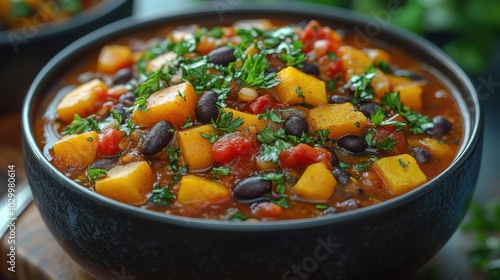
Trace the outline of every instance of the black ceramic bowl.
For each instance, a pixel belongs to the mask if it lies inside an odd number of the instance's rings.
[[[142,22],[136,21],[121,21],[99,30],[71,45],[56,56],[41,72],[30,89],[23,110],[23,146],[29,181],[35,201],[48,227],[62,247],[87,271],[103,279],[380,279],[399,278],[411,274],[429,260],[443,245],[457,228],[466,211],[474,189],[480,161],[482,124],[478,99],[471,83],[462,70],[441,51],[421,38],[390,26],[382,27],[381,22],[342,10],[301,6],[297,8],[240,8],[223,11],[214,11],[212,6],[200,11]],[[160,27],[193,24],[225,24],[244,18],[269,18],[294,22],[311,19],[355,33],[359,40],[376,40],[400,47],[436,71],[449,87],[457,99],[463,115],[464,135],[459,153],[451,166],[433,180],[406,194],[378,205],[320,218],[256,223],[239,223],[178,217],[132,207],[103,197],[80,186],[65,177],[51,165],[35,142],[33,125],[37,110],[44,110],[40,104],[63,72],[105,44],[124,36]]]
[[[45,64],[57,53],[70,43],[103,26],[119,19],[130,16],[132,12],[133,0],[106,0],[88,9],[65,19],[59,20],[42,25],[31,25],[25,28],[13,30],[0,31],[0,84],[2,88],[0,95],[3,99],[8,98],[9,102],[0,102],[0,113],[19,111],[30,84]],[[43,10],[29,21],[35,23],[44,17]]]

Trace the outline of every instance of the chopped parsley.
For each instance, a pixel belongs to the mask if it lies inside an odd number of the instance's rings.
[[[116,120],[118,124],[121,124],[122,122],[122,115],[118,113],[114,110],[111,109],[110,111],[112,118]]]
[[[266,58],[266,53],[260,53],[254,55],[248,54],[245,59],[241,68],[235,68],[233,69],[229,66],[230,70],[234,70],[233,78],[240,84],[244,84],[248,87],[256,89],[267,89],[276,86],[279,82],[279,81],[275,72],[267,73],[266,71],[269,67],[269,63]]]
[[[386,94],[382,99],[383,104],[388,106],[402,116],[410,123],[409,132],[413,134],[423,134],[426,130],[434,127],[432,120],[427,116],[421,114],[417,112],[413,111],[408,107],[403,105],[400,100],[400,93],[391,92]]]
[[[299,87],[295,89],[296,94],[297,92],[298,97],[302,99],[303,102],[305,102],[305,97],[300,86]]]
[[[325,210],[329,208],[329,205],[321,204],[316,204],[315,207],[316,209],[321,210]]]
[[[328,90],[332,92],[332,93],[336,91],[335,84],[339,81],[340,77],[340,75],[339,75],[334,78],[326,82],[326,86]]]
[[[170,205],[172,200],[176,197],[171,191],[168,187],[161,188],[161,186],[157,183],[155,183],[153,187],[152,194],[149,198],[149,200],[153,203],[161,205]]]
[[[320,146],[324,146],[326,142],[330,141],[331,140],[329,137],[330,131],[329,129],[325,129],[323,130],[316,130],[315,132],[317,136],[317,141]]]
[[[210,144],[212,144],[216,142],[219,136],[213,133],[210,133],[200,132],[200,134],[203,138],[208,139]]]
[[[393,72],[393,71],[390,65],[387,61],[379,60],[374,63],[374,67],[379,69],[383,72],[388,74],[392,74]]]
[[[286,196],[283,196],[278,199],[272,200],[271,201],[271,202],[283,208],[288,208],[291,204],[289,200],[288,200]]]
[[[229,218],[230,221],[244,221],[248,219],[249,217],[243,213],[239,211],[237,211],[232,214],[231,215]],[[229,213],[235,210],[232,209],[228,209],[227,212]]]
[[[281,194],[281,195],[285,193],[286,189],[286,186],[284,182],[284,173],[279,172],[277,173],[273,173],[259,174],[259,177],[264,180],[269,180],[275,183],[276,183],[276,193]]]
[[[194,123],[191,119],[189,115],[186,119],[185,123],[179,128],[184,129],[185,129],[193,126],[194,124]]]
[[[234,132],[236,130],[243,124],[243,119],[239,117],[233,119],[233,113],[231,112],[221,112],[221,113],[218,118],[217,122],[213,123],[213,125],[215,128],[225,132],[228,133]]]
[[[366,169],[372,166],[372,163],[370,162],[362,162],[360,163],[356,163],[358,164],[354,165],[354,171],[359,173],[364,171]]]
[[[125,123],[120,125],[118,129],[126,134],[126,136],[129,136],[134,129],[135,127],[135,125],[130,118],[127,118]]]
[[[373,90],[368,87],[372,79],[375,75],[375,68],[371,66],[366,69],[364,75],[356,75],[351,78],[348,83],[351,90],[354,90],[353,104],[359,104],[364,101],[368,101],[374,98]]]
[[[390,125],[393,125],[396,129],[397,130],[405,129],[406,127],[406,122],[396,121],[395,120],[399,115],[400,114],[396,114],[385,120],[385,111],[380,106],[376,106],[378,107],[375,107],[375,111],[371,116],[371,121],[374,123],[375,127]]]
[[[94,181],[107,175],[107,171],[103,169],[97,168],[90,168],[90,164],[87,169],[87,174],[88,178],[92,181]]]
[[[290,143],[285,141],[281,139],[277,139],[274,143],[275,144],[265,144],[265,143],[261,145],[260,158],[264,161],[271,161],[277,164],[278,164],[279,160],[279,155],[283,150],[293,147]]]
[[[90,116],[85,118],[81,118],[79,115],[75,114],[74,117],[73,121],[63,130],[62,135],[80,134],[86,132],[93,131],[97,131],[99,127],[98,123],[93,115]]]
[[[179,161],[179,157],[181,153],[181,149],[176,148],[169,146],[165,152],[169,161],[169,166],[168,164],[167,169],[173,172],[175,173],[173,174],[179,175],[186,174],[189,170],[189,169],[188,165],[182,166],[180,166]],[[178,179],[175,175],[173,179],[175,183]]]
[[[186,95],[182,92],[179,90],[178,89],[178,94],[185,102],[186,100]]]
[[[378,141],[375,137],[374,132],[376,132],[372,129],[369,129],[365,136],[365,141],[368,147],[368,148],[381,149],[382,149],[388,152],[391,152],[393,148],[396,144],[396,140],[393,138],[389,137],[385,137],[382,141]]]
[[[404,162],[402,159],[398,159],[399,164],[403,167],[405,168],[409,166],[408,163]]]
[[[290,66],[301,65],[307,59],[306,55],[302,51],[302,41],[296,41],[290,42],[287,40],[281,42],[276,48],[264,50],[268,54],[277,54],[280,60],[286,63],[286,66]]]
[[[337,60],[337,56],[334,52],[328,51],[327,50],[327,55],[330,60]]]
[[[351,167],[350,166],[350,165],[344,162],[339,162],[339,167],[344,170]]]
[[[164,39],[156,45],[153,46],[144,52],[139,59],[136,64],[138,67],[140,73],[144,74],[146,70],[145,70],[148,62],[160,55],[166,53],[171,50],[174,44],[174,43],[168,40]]]
[[[231,174],[230,169],[228,167],[222,166],[220,167],[213,167],[212,170],[212,174],[214,175],[214,179],[217,180],[219,180],[218,176],[220,175],[227,176]]]
[[[270,121],[275,123],[279,123],[283,122],[283,121],[280,116],[277,115],[277,114],[270,110],[265,110],[267,111],[263,114],[259,114],[258,117],[259,120],[270,120]]]

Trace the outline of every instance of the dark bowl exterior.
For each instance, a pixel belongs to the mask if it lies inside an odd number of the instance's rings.
[[[61,22],[56,22],[41,26],[36,26],[19,30],[9,30],[0,32],[0,55],[1,59],[0,68],[0,85],[2,85],[1,98],[9,98],[9,102],[0,103],[0,112],[13,112],[21,110],[22,102],[31,83],[38,73],[51,58],[66,46],[87,34],[107,24],[131,15],[133,6],[133,0],[116,0],[114,1],[106,1],[95,7],[74,16]]]
[[[23,147],[29,181],[35,200],[45,222],[61,246],[86,270],[102,279],[350,279],[392,279],[407,276],[427,262],[444,244],[457,228],[466,211],[474,190],[480,163],[482,120],[475,91],[465,74],[440,51],[424,41],[392,27],[384,27],[377,35],[370,38],[397,44],[436,69],[447,79],[463,100],[461,106],[464,112],[465,142],[459,156],[444,173],[420,188],[382,204],[322,218],[278,222],[236,223],[203,220],[171,216],[135,208],[107,199],[80,187],[63,176],[47,161],[34,141],[32,125],[35,114],[43,95],[67,66],[85,56],[88,51],[124,35],[164,24],[173,25],[192,23],[226,23],[236,19],[256,16],[288,19],[295,22],[314,18],[327,24],[339,24],[363,30],[371,21],[343,10],[300,7],[283,9],[240,8],[224,13],[224,20],[215,12],[198,12],[124,26],[123,22],[112,25],[64,50],[45,68],[33,84],[23,108]]]

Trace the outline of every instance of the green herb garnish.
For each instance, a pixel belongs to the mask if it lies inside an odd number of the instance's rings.
[[[349,82],[350,88],[354,90],[353,104],[359,104],[364,101],[368,101],[373,99],[374,95],[372,89],[368,87],[371,80],[375,75],[375,68],[371,66],[366,69],[364,75],[356,75],[351,78]]]
[[[81,118],[79,115],[75,114],[73,121],[63,130],[62,135],[80,134],[85,132],[94,131],[98,131],[99,126],[97,120],[96,122],[95,116],[92,115],[85,118]]]
[[[396,93],[392,92],[386,94],[382,99],[383,104],[389,106],[393,110],[397,112],[402,116],[408,121],[410,125],[409,132],[413,134],[423,134],[426,130],[435,127],[432,121],[429,117],[413,111],[408,107],[403,105],[400,100],[400,93],[398,92]]]
[[[259,114],[258,117],[259,120],[270,120],[270,121],[275,123],[279,123],[283,122],[283,121],[280,116],[277,115],[277,114],[270,110],[268,110],[263,114]]]
[[[219,180],[219,175],[227,176],[231,174],[230,169],[228,167],[222,166],[220,167],[213,167],[212,170],[212,174],[214,175],[214,179],[217,180]]]
[[[243,124],[243,120],[239,117],[233,119],[233,113],[231,112],[221,112],[221,113],[218,118],[217,122],[213,123],[213,125],[215,128],[225,132],[228,133],[234,132],[236,130]]]
[[[161,186],[157,183],[155,183],[153,187],[152,194],[149,198],[150,201],[156,204],[163,205],[170,205],[172,201],[176,196],[171,191],[168,187],[161,188]]]
[[[90,168],[90,164],[87,169],[87,174],[88,178],[92,181],[94,181],[107,175],[107,171],[103,169],[97,168]]]

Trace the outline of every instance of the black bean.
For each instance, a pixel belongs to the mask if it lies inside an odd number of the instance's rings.
[[[405,77],[410,79],[414,81],[423,81],[427,80],[415,72],[411,70],[403,69],[398,69],[393,71],[393,75],[396,76],[401,77]]]
[[[348,97],[340,95],[333,95],[328,98],[328,103],[333,104],[341,104],[349,102],[351,100]]]
[[[301,65],[303,66],[299,69],[304,73],[309,74],[316,76],[319,76],[320,72],[319,67],[314,64],[305,62]]]
[[[424,163],[428,161],[432,158],[432,156],[429,151],[419,147],[416,147],[412,149],[413,155],[416,160],[421,163]]]
[[[330,161],[333,167],[338,166],[340,162],[335,152],[331,150],[329,150],[331,154],[331,158]]]
[[[141,148],[142,153],[147,156],[153,156],[159,152],[169,144],[173,137],[174,131],[174,127],[170,122],[162,120],[154,125],[144,136]]]
[[[434,127],[426,130],[426,134],[439,138],[445,135],[450,131],[452,126],[451,122],[442,116],[441,117],[440,115],[433,118]]]
[[[301,137],[302,133],[307,133],[308,131],[308,125],[307,121],[304,117],[300,116],[296,115],[298,116],[293,116],[285,120],[284,124],[285,132],[288,135],[292,135],[297,137]]]
[[[126,107],[130,107],[134,105],[135,104],[135,100],[136,98],[134,94],[130,92],[127,92],[119,97],[118,101],[124,105]]]
[[[271,191],[272,186],[272,182],[268,180],[263,179],[257,176],[255,176],[246,178],[239,182],[233,190],[233,196],[237,199],[241,201],[255,201],[253,200],[263,197],[267,193]]]
[[[119,159],[119,157],[115,156],[111,157],[108,157],[102,158],[91,164],[90,167],[92,169],[100,169],[109,170],[114,167],[115,167]]]
[[[376,107],[380,107],[383,108],[382,104],[381,104],[374,102],[369,102],[361,104],[360,109],[360,110],[367,118],[371,118],[371,116],[375,113],[376,109]],[[387,113],[384,109],[385,115],[387,115]]]
[[[206,91],[199,99],[196,106],[195,111],[197,120],[202,123],[210,123],[212,119],[216,120],[219,112],[217,106],[217,102],[218,96],[216,92],[212,91]]]
[[[340,168],[338,168],[334,167],[332,172],[338,183],[342,184],[346,184],[348,183],[351,176],[348,172]]]
[[[234,49],[233,49],[229,47],[221,47],[211,51],[208,55],[208,61],[215,64],[220,65],[226,66],[230,63],[236,60],[235,56],[234,55]]]
[[[120,115],[121,115],[122,119],[120,124],[121,124],[125,123],[127,118],[130,114],[130,113],[127,109],[126,111],[125,105],[121,104],[123,103],[118,103],[112,107],[112,111],[113,110]]]
[[[133,77],[133,73],[132,69],[128,68],[124,68],[119,70],[118,70],[113,77],[113,79],[112,80],[114,85],[119,85],[124,84],[131,80]]]
[[[345,135],[338,140],[337,143],[338,146],[346,150],[355,154],[360,154],[364,152],[365,152],[366,148],[364,138],[356,135]]]

